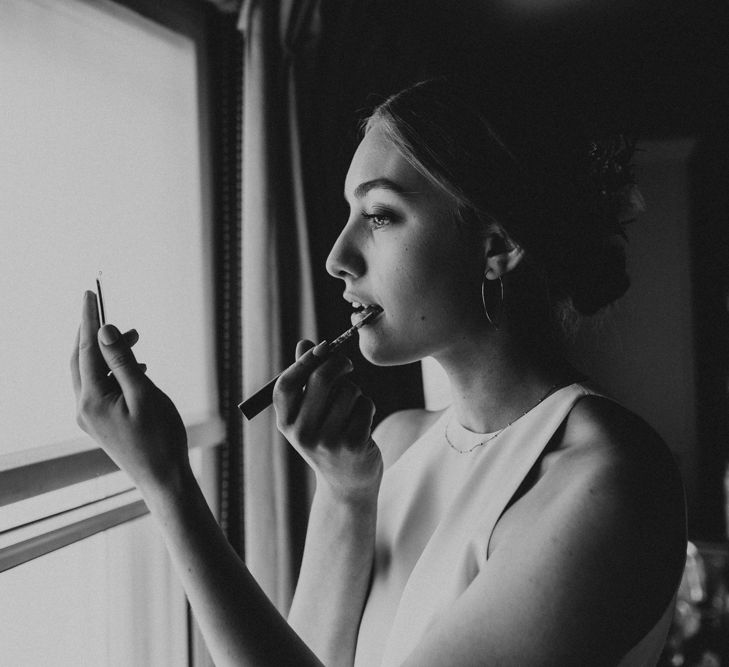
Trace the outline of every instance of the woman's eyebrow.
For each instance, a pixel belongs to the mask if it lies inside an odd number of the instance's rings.
[[[387,178],[377,178],[362,183],[355,188],[354,193],[354,199],[361,199],[371,190],[377,188],[387,189],[395,192],[401,195],[407,195],[418,194],[417,192],[405,190],[400,184]]]

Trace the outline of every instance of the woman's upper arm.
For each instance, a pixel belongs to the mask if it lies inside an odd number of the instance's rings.
[[[615,665],[659,619],[671,599],[680,576],[681,560],[686,548],[672,521],[655,521],[661,506],[676,509],[675,490],[659,481],[660,471],[649,473],[646,479],[632,467],[633,461],[609,454],[585,461],[576,456],[575,463],[547,473],[538,494],[531,498],[534,510],[529,521],[506,532],[480,572],[457,601],[441,613],[404,666],[409,667],[489,665]],[[636,484],[636,477],[646,485]]]

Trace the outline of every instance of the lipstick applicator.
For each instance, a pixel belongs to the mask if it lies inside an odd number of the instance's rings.
[[[281,373],[280,373],[238,406],[248,420],[252,419],[272,404],[272,400],[273,389]],[[324,354],[319,357],[322,362],[338,349],[351,338],[353,337],[357,330],[369,322],[382,312],[383,309],[378,306],[372,306],[367,308],[363,316],[351,327],[336,338],[327,346]]]

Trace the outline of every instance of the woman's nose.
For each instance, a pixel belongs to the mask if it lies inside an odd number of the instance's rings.
[[[335,242],[326,260],[326,268],[329,274],[338,278],[343,278],[350,277],[355,278],[360,276],[364,273],[365,267],[365,263],[357,241],[357,233],[349,223],[344,228]]]

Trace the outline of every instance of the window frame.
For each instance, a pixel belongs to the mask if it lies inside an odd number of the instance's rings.
[[[104,530],[144,515],[148,511],[133,483],[91,439],[80,434],[79,438],[42,447],[0,456],[0,508],[15,510],[21,519],[10,525],[0,523],[0,572],[16,566]],[[218,257],[215,246],[214,212],[217,208],[215,180],[219,175],[215,167],[216,126],[213,116],[215,106],[214,37],[218,25],[215,20],[217,9],[203,0],[180,0],[164,3],[153,0],[104,0],[108,7],[129,10],[191,39],[196,52],[204,235],[203,241],[208,247],[210,278],[208,294],[213,307],[210,312],[217,322],[219,315],[217,298],[219,274]],[[217,447],[226,440],[226,423],[219,414],[203,421],[186,425],[190,452]],[[215,340],[216,359],[220,354]],[[101,480],[114,482],[105,485]],[[216,363],[215,374],[220,365]]]

